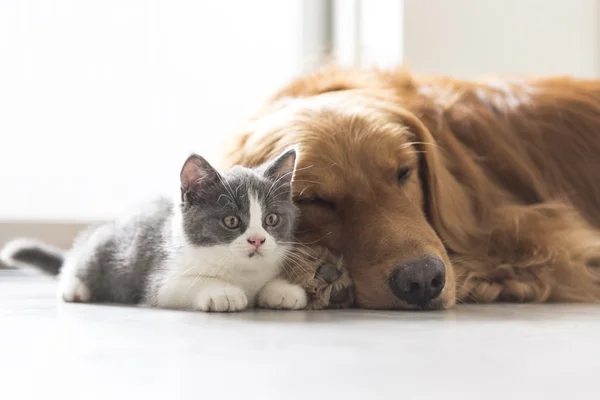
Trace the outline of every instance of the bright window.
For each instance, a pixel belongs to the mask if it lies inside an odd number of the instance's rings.
[[[96,2],[76,0],[0,1],[0,150],[0,219],[102,219],[110,217],[152,195],[177,193],[179,167],[188,152],[194,151],[215,159],[221,138],[230,132],[275,89],[297,72],[301,64],[301,1],[256,0],[248,1],[206,1],[106,0]]]

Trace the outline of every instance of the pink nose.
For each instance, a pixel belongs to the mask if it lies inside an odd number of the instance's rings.
[[[254,247],[258,249],[266,240],[266,238],[261,236],[252,236],[247,239],[248,243],[252,244]]]

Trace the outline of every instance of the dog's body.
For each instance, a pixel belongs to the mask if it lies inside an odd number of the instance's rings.
[[[457,301],[600,301],[599,272],[600,252],[600,82],[564,78],[490,79],[467,83],[446,78],[414,77],[405,71],[351,70],[329,68],[291,83],[279,93],[238,136],[228,154],[228,163],[252,166],[264,161],[291,144],[299,143],[301,151],[294,191],[303,215],[297,239],[313,250],[326,251],[328,261],[343,255],[343,263],[354,283],[357,306],[373,308],[449,308]],[[333,306],[332,296],[351,283],[345,272],[328,280],[315,293],[314,307]],[[298,253],[298,281],[307,283],[317,265],[306,250]],[[346,306],[353,301],[349,295],[336,303]]]

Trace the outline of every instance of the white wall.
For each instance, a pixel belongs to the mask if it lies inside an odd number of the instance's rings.
[[[187,153],[194,150],[214,160],[223,135],[229,134],[244,117],[307,62],[301,56],[311,20],[301,13],[310,5],[302,0],[231,0],[209,1],[183,0],[166,1],[154,0],[0,0],[0,220],[30,219],[77,220],[107,218],[148,197],[177,191],[177,170]],[[594,77],[600,76],[600,0],[335,0],[336,24],[334,35],[336,50],[347,48],[349,56],[341,60],[388,65],[402,60],[419,72],[469,77],[494,72],[553,74],[565,73]],[[320,0],[310,0],[314,9]]]
[[[332,33],[332,43],[331,54],[336,63],[345,66],[365,66],[394,67],[402,62],[403,46],[403,22],[404,0],[333,0]]]
[[[0,219],[56,219],[79,220],[108,218],[147,197],[177,192],[179,166],[190,151],[195,151],[214,159],[221,137],[229,132],[268,95],[297,71],[300,65],[301,1],[258,0],[180,1],[141,0],[0,0]]]
[[[461,77],[470,77],[497,72],[539,74],[570,74],[583,77],[600,77],[600,0],[454,0],[450,1],[430,0],[405,0],[404,49],[404,58],[406,65],[419,72],[445,74]]]

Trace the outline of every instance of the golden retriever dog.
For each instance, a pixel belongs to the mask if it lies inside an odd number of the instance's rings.
[[[301,215],[297,232],[298,250],[290,257],[286,273],[309,290],[312,308],[357,307],[379,309],[447,309],[459,302],[491,302],[600,301],[600,137],[600,81],[559,78],[494,78],[472,81],[416,76],[404,70],[348,69],[329,67],[296,80],[275,94],[262,110],[236,135],[226,154],[226,163],[255,166],[296,144],[300,153],[292,190]]]

